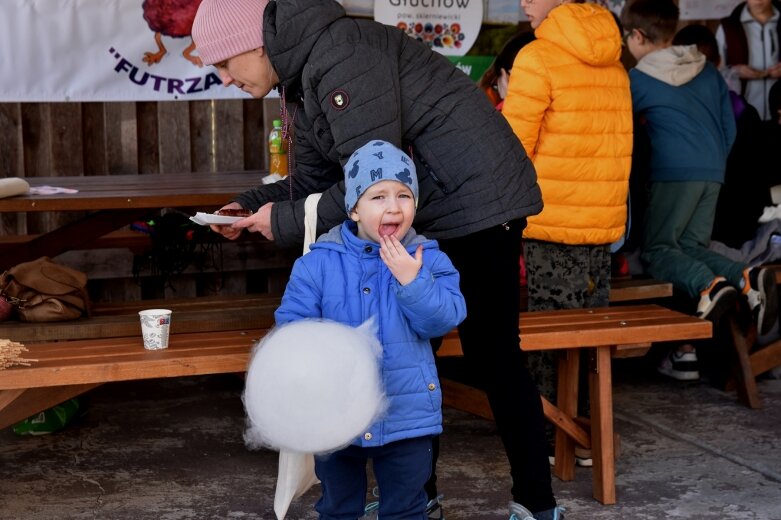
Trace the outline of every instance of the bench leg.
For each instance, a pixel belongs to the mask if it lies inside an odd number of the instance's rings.
[[[761,407],[761,402],[755,378],[755,374],[752,368],[750,351],[752,346],[749,340],[744,334],[734,314],[730,313],[728,317],[728,322],[736,360],[737,366],[735,370],[736,384],[736,388],[739,399],[747,406],[753,409],[757,409]]]
[[[561,354],[559,359],[557,391],[557,407],[564,416],[572,418],[577,417],[578,386],[580,354],[578,349],[568,349]],[[575,476],[575,457],[574,453],[575,441],[561,428],[557,428],[555,439],[555,461],[553,474],[563,481],[572,481]]]
[[[612,391],[611,353],[611,347],[597,347],[595,352],[596,357],[594,369],[589,373],[589,386],[591,398],[591,415],[593,475],[593,495],[595,499],[603,504],[616,504],[614,434]]]
[[[484,391],[464,384],[459,382],[444,378],[439,378],[443,396],[443,405],[469,413],[490,420],[494,419],[487,397]]]
[[[26,389],[0,390],[0,430],[8,427],[30,416],[83,393],[103,383],[86,384]]]

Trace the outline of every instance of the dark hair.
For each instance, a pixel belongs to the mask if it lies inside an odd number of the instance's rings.
[[[673,0],[628,0],[622,12],[621,21],[625,31],[639,30],[650,41],[657,44],[671,40],[676,32],[679,15],[679,9]]]
[[[705,55],[706,59],[715,66],[719,65],[720,59],[717,41],[712,31],[707,26],[696,24],[694,25],[689,25],[681,29],[675,36],[672,41],[673,45],[696,45],[699,51]]]
[[[506,42],[489,67],[480,78],[479,82],[479,86],[485,89],[493,87],[495,85],[500,73],[501,69],[510,71],[517,54],[523,47],[535,39],[533,31],[524,31],[515,34]]]

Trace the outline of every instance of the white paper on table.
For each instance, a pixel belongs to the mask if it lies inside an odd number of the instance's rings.
[[[40,195],[67,194],[73,194],[78,193],[78,189],[73,189],[61,187],[57,187],[45,185],[45,186],[30,187],[28,191],[29,194]]]

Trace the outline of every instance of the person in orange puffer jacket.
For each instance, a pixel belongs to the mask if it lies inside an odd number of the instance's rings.
[[[502,112],[521,141],[537,172],[544,205],[542,213],[529,218],[523,237],[528,280],[529,310],[538,310],[608,306],[611,269],[610,245],[622,239],[626,229],[628,188],[633,140],[632,104],[628,75],[620,61],[622,48],[621,31],[614,15],[599,5],[568,0],[522,0],[521,6],[535,31],[536,39],[521,50],[514,61]],[[555,400],[555,359],[551,352],[529,355],[529,364],[544,396]]]

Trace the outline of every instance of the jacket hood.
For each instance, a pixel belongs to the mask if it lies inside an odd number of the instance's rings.
[[[621,57],[621,37],[616,20],[607,9],[592,3],[578,4],[566,3],[553,9],[535,31],[535,36],[539,39],[548,40],[589,65],[598,66],[612,65]]]
[[[360,252],[363,252],[367,244],[372,244],[377,245],[376,243],[363,240],[357,236],[357,224],[351,220],[348,220],[343,223],[332,228],[326,233],[320,236],[312,247],[322,247],[334,249],[346,249],[350,250],[354,249]],[[410,228],[408,232],[402,241],[402,244],[409,253],[413,254],[419,244],[423,244],[425,249],[436,246],[436,242],[428,239],[422,235],[418,235],[414,229]],[[378,253],[380,248],[375,248]]]
[[[304,66],[314,46],[326,28],[336,20],[347,15],[340,4],[332,0],[285,0],[270,2],[264,14],[264,43],[273,67],[280,80],[280,86],[292,92],[299,88]]]
[[[636,69],[658,80],[673,86],[679,86],[687,83],[699,74],[705,66],[706,60],[705,56],[697,50],[695,45],[687,46],[674,46],[649,53],[638,62]]]

